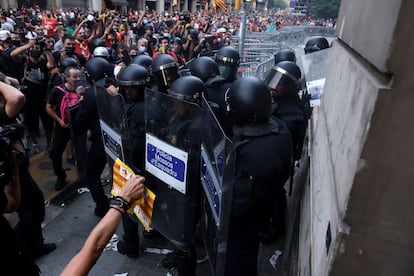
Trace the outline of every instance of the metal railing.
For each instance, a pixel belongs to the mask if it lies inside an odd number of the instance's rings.
[[[293,50],[293,48],[304,44],[306,37],[318,35],[327,36],[335,36],[335,29],[333,28],[318,26],[309,26],[305,27],[301,26],[287,26],[279,30],[264,32],[246,33],[240,67],[238,75],[241,77],[246,76],[255,76],[263,80],[274,64],[274,55],[282,49],[288,48]],[[232,37],[232,44],[238,49],[239,37]]]

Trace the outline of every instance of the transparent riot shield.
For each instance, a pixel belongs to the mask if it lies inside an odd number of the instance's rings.
[[[87,136],[86,132],[81,132],[76,129],[72,124],[76,117],[79,109],[82,102],[76,104],[69,107],[69,111],[71,126],[70,128],[71,132],[71,139],[73,147],[76,163],[76,167],[78,176],[78,180],[81,181],[81,185],[87,185],[86,180],[86,163],[87,157],[86,159],[87,153]]]
[[[180,249],[185,251],[189,250],[192,245],[195,228],[200,209],[200,195],[201,191],[199,167],[200,159],[200,107],[193,103],[177,99],[165,94],[146,89],[146,152],[145,156],[146,184],[155,194],[152,217],[152,227],[158,231]]]
[[[121,94],[111,95],[102,87],[94,87],[99,117],[103,141],[106,154],[112,160],[111,165],[119,157],[123,162],[130,163],[131,159],[127,144],[128,140],[128,133],[125,118],[125,101]]]
[[[226,137],[223,130],[208,103],[203,96],[202,115],[202,128],[200,168],[201,172],[201,181],[204,193],[202,193],[202,209],[200,223],[201,236],[207,252],[211,270],[213,275],[224,275],[228,232],[232,194],[232,179],[234,171],[234,159],[231,140]]]
[[[305,83],[303,89],[306,89],[308,94],[310,95],[310,104],[312,107],[320,104],[320,100],[323,90],[327,73],[329,57],[330,55],[330,48],[322,50],[307,54],[302,56],[298,63],[302,70],[304,76],[303,79]]]

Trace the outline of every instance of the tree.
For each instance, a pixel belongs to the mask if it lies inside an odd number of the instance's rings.
[[[271,9],[279,9],[283,10],[287,8],[287,4],[286,1],[282,0],[268,0],[268,8]]]
[[[314,17],[319,18],[337,18],[338,16],[341,0],[310,0],[308,6],[308,14]]]

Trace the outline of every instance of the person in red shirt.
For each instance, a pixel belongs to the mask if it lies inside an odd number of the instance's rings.
[[[56,31],[58,24],[58,22],[56,18],[52,17],[52,15],[51,14],[47,14],[47,17],[43,17],[42,20],[42,25],[45,26],[45,27],[47,31],[47,35],[52,37],[56,35]]]
[[[76,28],[73,33],[73,37],[75,38],[75,53],[81,54],[82,55],[88,60],[91,54],[88,46],[90,41],[91,41],[95,38],[97,33],[100,32],[100,26],[102,26],[101,22],[93,22],[89,21],[86,17]],[[91,34],[88,38],[85,36],[85,30],[84,26],[87,22],[92,22],[90,23],[88,24],[93,24],[93,30]]]

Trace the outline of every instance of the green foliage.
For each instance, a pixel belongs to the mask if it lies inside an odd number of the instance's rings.
[[[308,14],[317,18],[337,18],[338,16],[341,0],[311,0],[309,1],[308,10]]]
[[[268,0],[268,8],[271,9],[279,9],[283,10],[287,8],[288,5],[287,5],[286,1],[282,0]]]

